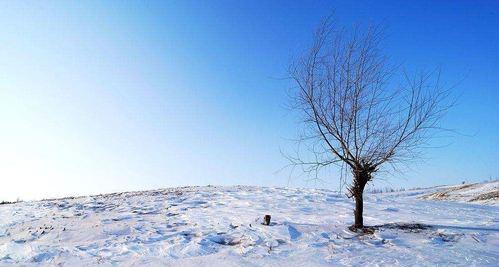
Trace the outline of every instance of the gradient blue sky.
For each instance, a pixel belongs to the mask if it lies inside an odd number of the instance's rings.
[[[396,63],[403,63],[411,70],[441,66],[444,71],[444,79],[450,83],[461,81],[456,91],[462,96],[443,124],[464,133],[442,141],[451,145],[428,151],[426,160],[412,166],[411,170],[376,184],[409,187],[482,180],[499,176],[499,2],[495,1],[286,1],[176,1],[141,2],[78,1],[36,2],[1,1],[0,10],[0,199],[27,199],[187,185],[240,184],[287,186],[289,172],[275,172],[287,163],[279,152],[295,146],[287,139],[296,137],[299,125],[295,114],[286,109],[287,94],[292,82],[282,79],[292,56],[302,51],[310,42],[312,32],[321,18],[335,10],[338,20],[345,25],[360,22],[384,23],[387,27],[386,50]],[[337,188],[337,178],[333,171],[318,187]],[[290,186],[311,186],[299,178],[290,181]]]

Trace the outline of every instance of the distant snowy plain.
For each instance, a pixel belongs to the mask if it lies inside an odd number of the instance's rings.
[[[365,194],[365,225],[382,225],[372,234],[356,234],[347,230],[353,219],[353,201],[341,194],[327,190],[253,187],[242,186],[226,187],[188,187],[51,200],[24,202],[0,205],[0,266],[383,266],[499,266],[499,206],[496,200],[468,202],[470,198],[453,197],[451,202],[432,199],[427,195],[451,188],[443,187],[389,193]],[[422,229],[401,229],[393,223],[417,223],[429,226]],[[499,181],[484,184],[486,190],[499,190]],[[264,214],[272,215],[272,225],[266,226],[261,224]],[[481,193],[480,189],[474,188],[472,193]]]

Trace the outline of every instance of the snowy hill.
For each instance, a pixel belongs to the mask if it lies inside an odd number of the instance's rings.
[[[423,199],[445,200],[480,203],[496,205],[499,204],[499,180],[494,181],[482,183],[467,184],[444,187],[439,188],[439,190],[435,192],[422,196]]]
[[[405,266],[496,266],[499,259],[499,206],[421,199],[429,194],[459,187],[446,187],[390,193],[365,195],[365,224],[378,226],[374,234],[357,235],[345,229],[352,224],[353,202],[345,196],[326,190],[244,187],[187,187],[139,192],[134,192],[0,205],[0,266],[22,265],[27,266],[223,266],[372,266],[376,265]],[[260,224],[265,213],[272,215],[272,224],[268,226]],[[474,185],[474,191],[483,190]]]

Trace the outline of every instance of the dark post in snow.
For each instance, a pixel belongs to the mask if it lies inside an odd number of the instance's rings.
[[[270,225],[271,215],[266,215],[264,216],[263,225],[268,225],[266,226]]]

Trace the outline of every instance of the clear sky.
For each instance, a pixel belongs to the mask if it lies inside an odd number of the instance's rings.
[[[160,1],[156,2],[64,1],[0,1],[0,199],[27,199],[187,185],[230,184],[310,186],[300,178],[289,179],[289,172],[276,172],[286,164],[280,152],[295,146],[288,139],[295,137],[300,127],[296,115],[286,108],[291,81],[283,79],[290,59],[310,44],[312,32],[322,17],[336,10],[337,19],[344,25],[360,22],[384,23],[387,27],[386,50],[395,63],[403,63],[411,70],[441,66],[444,72],[444,79],[450,83],[461,81],[456,91],[460,94],[459,103],[444,121],[444,125],[463,133],[441,141],[450,144],[442,148],[429,150],[424,161],[412,166],[412,170],[378,183],[379,186],[411,187],[484,180],[499,174],[499,3],[495,1],[368,1]],[[333,171],[319,187],[337,188],[337,176]]]

